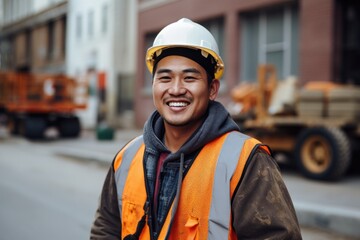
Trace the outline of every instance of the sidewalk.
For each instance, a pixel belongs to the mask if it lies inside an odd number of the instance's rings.
[[[95,131],[83,131],[81,135],[80,139],[71,139],[62,141],[62,143],[56,149],[56,154],[66,157],[75,158],[79,160],[92,161],[103,166],[108,167],[112,162],[114,157],[118,151],[120,151],[123,146],[132,139],[142,134],[142,130],[138,129],[132,129],[128,130],[115,131],[114,140],[97,140]]]
[[[301,177],[296,173],[283,172],[283,176],[291,196],[299,219],[300,225],[304,226],[324,229],[360,239],[360,177],[356,176],[356,179],[352,183],[346,181],[338,183],[331,183],[312,181]],[[87,161],[91,161],[104,167],[109,167],[116,153],[129,141],[142,133],[142,129],[131,129],[127,130],[118,130],[115,134],[114,140],[97,140],[94,132],[90,131],[83,132],[80,139],[64,140],[60,140],[55,149],[55,153],[62,156]]]

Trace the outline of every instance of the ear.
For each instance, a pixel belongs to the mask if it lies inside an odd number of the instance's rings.
[[[220,85],[220,81],[215,79],[213,79],[210,85],[209,90],[209,99],[211,100],[215,100],[218,94],[219,89]]]

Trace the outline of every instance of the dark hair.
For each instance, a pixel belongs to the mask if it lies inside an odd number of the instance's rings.
[[[155,74],[158,62],[162,59],[168,56],[175,55],[182,56],[190,59],[196,62],[205,69],[205,70],[207,74],[207,79],[209,86],[210,84],[214,78],[215,69],[216,65],[216,61],[214,59],[210,54],[206,57],[202,56],[201,50],[197,49],[181,47],[177,47],[175,48],[168,48],[163,50],[159,56],[154,59],[153,75]]]

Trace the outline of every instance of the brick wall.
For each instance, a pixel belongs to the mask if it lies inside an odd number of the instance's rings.
[[[334,2],[330,0],[300,0],[300,22],[299,26],[300,26],[299,69],[301,83],[305,83],[309,81],[333,81],[333,72],[334,36]]]

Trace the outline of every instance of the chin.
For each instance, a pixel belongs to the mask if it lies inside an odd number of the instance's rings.
[[[187,121],[181,121],[177,120],[179,121],[169,120],[165,119],[165,122],[169,125],[175,127],[181,127],[188,126],[189,124],[189,122]]]

